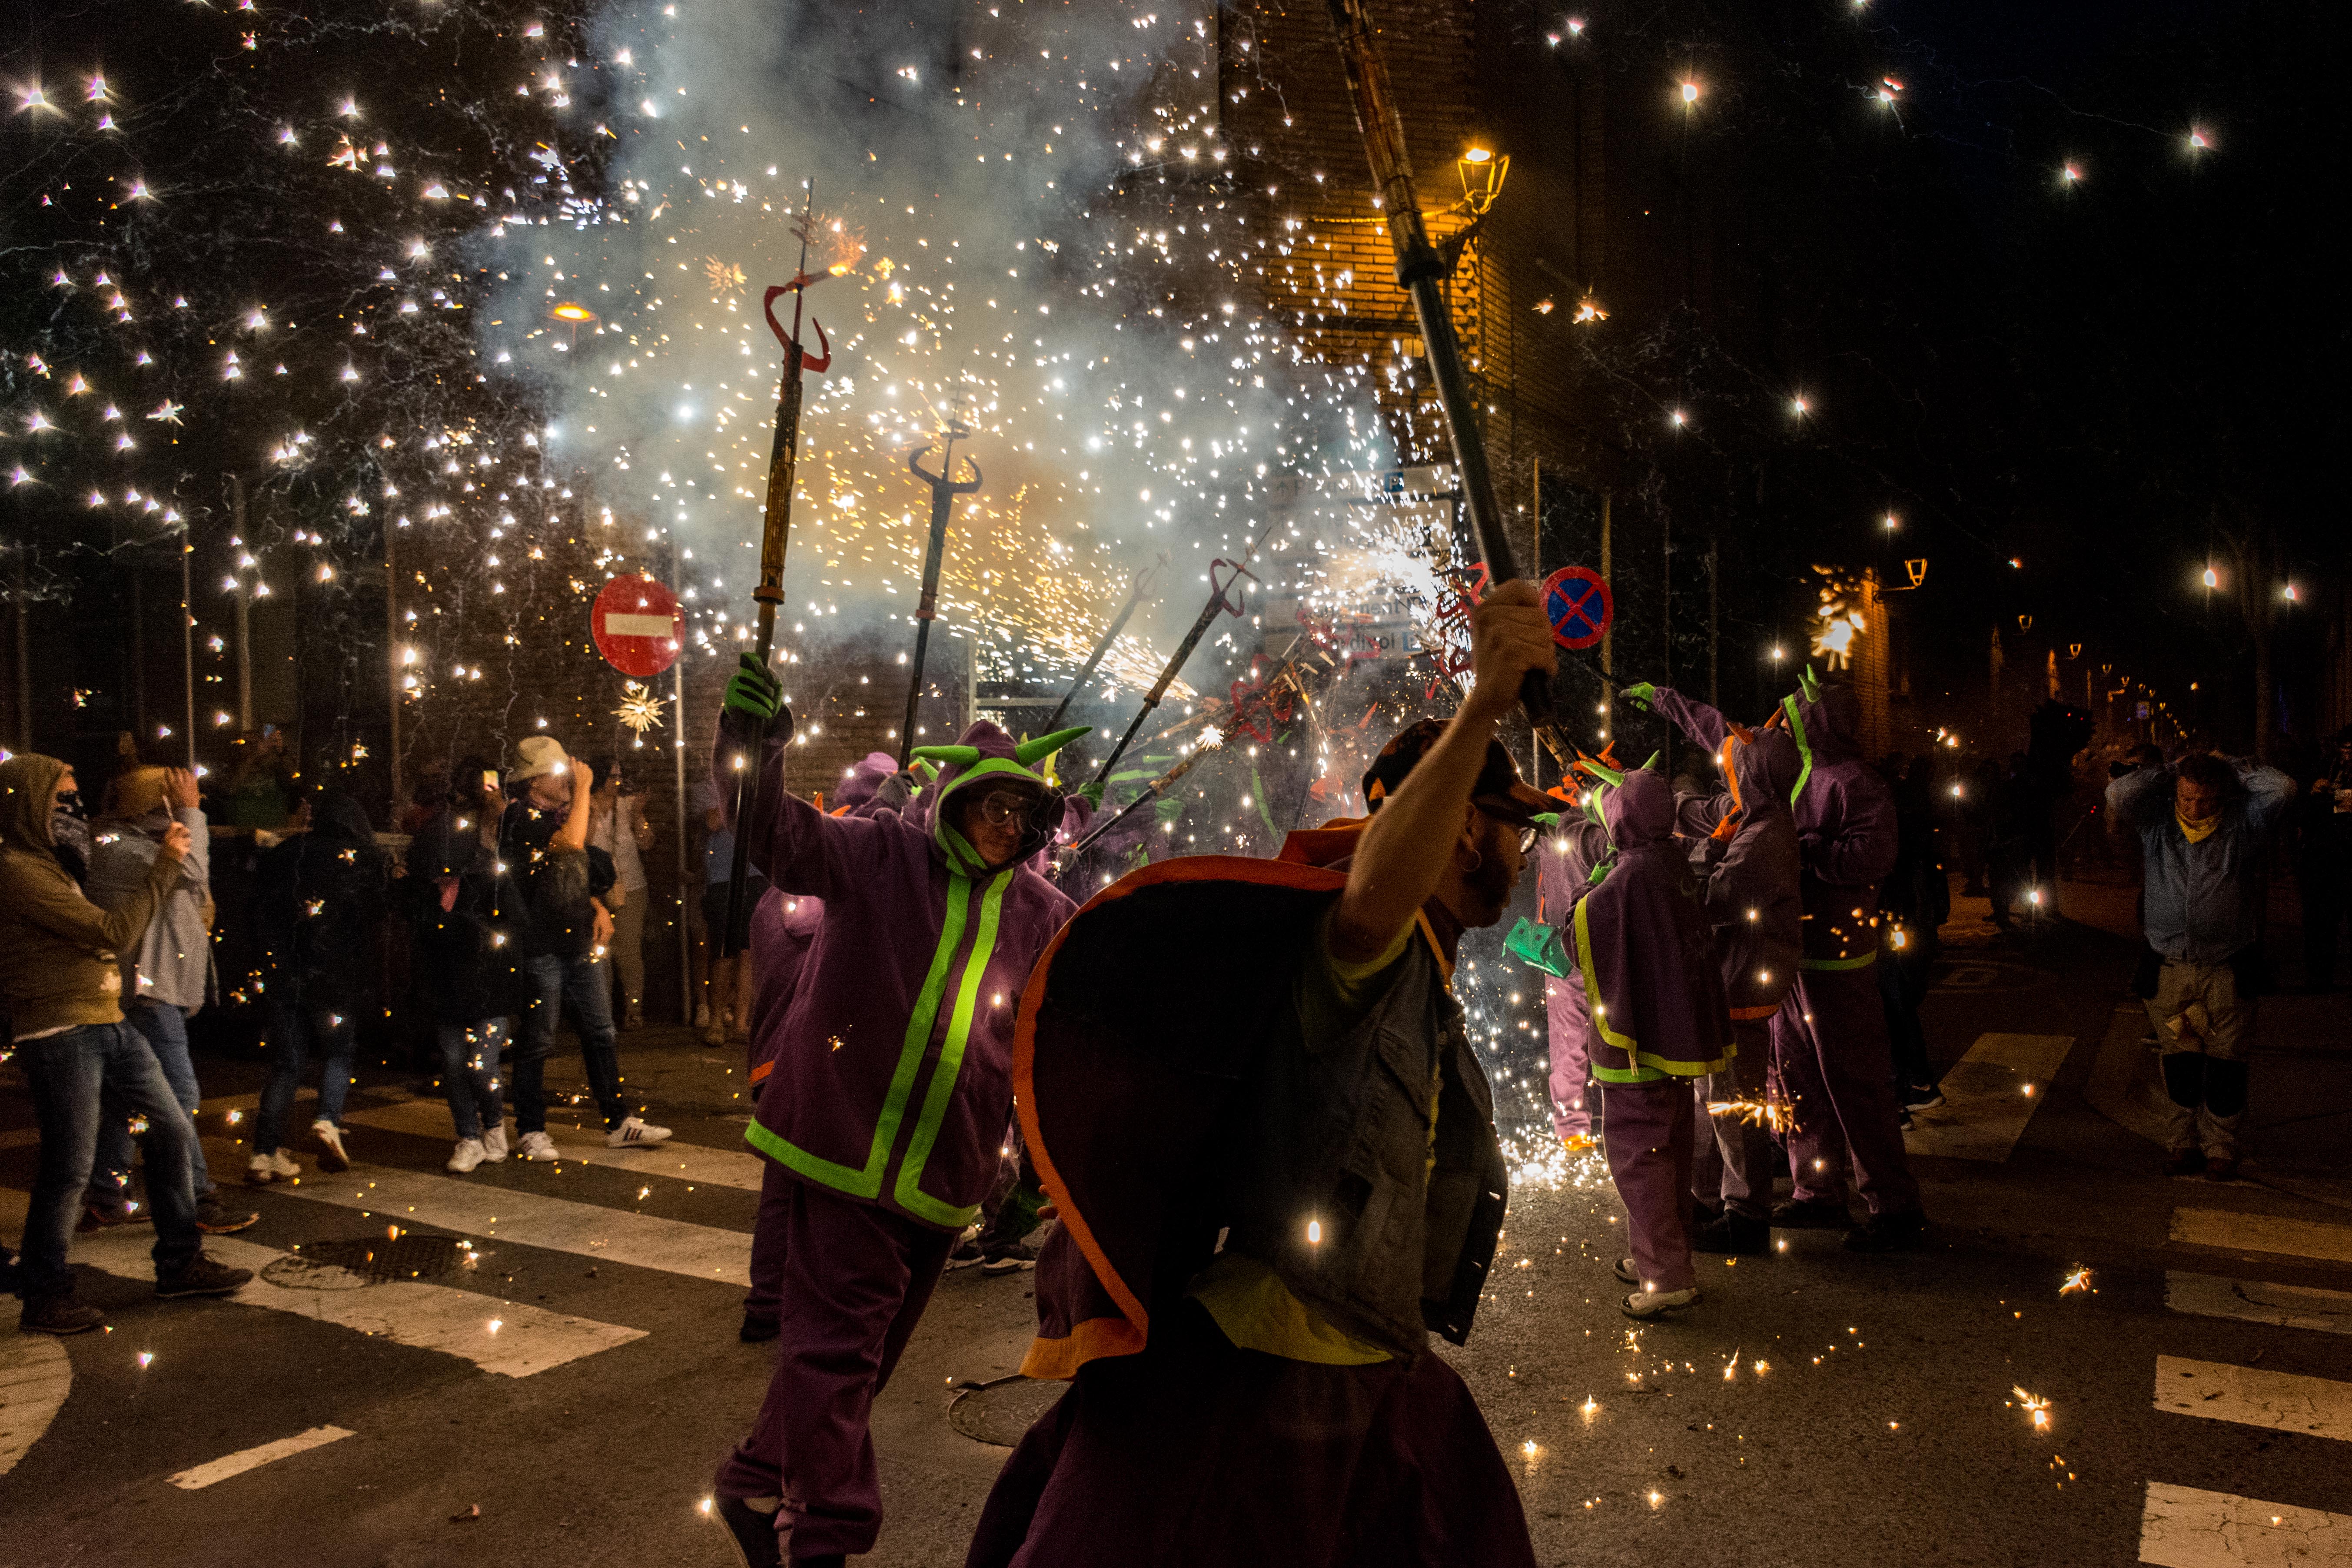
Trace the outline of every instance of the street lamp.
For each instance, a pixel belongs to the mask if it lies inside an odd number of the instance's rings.
[[[1499,156],[1483,145],[1472,144],[1457,159],[1456,166],[1465,205],[1474,216],[1484,214],[1497,197],[1507,177],[1510,161],[1507,155]]]

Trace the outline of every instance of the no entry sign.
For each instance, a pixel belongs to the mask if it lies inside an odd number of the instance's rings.
[[[1568,566],[1552,573],[1543,583],[1544,605],[1557,642],[1564,647],[1579,650],[1597,646],[1608,631],[1613,617],[1613,602],[1610,588],[1598,573],[1584,566]]]
[[[627,575],[611,579],[596,598],[592,614],[592,631],[597,648],[605,660],[625,675],[644,679],[666,671],[677,658],[682,637],[682,618],[677,598],[665,584],[646,575]]]

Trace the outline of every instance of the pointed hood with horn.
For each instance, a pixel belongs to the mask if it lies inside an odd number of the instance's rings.
[[[977,783],[1014,784],[1031,797],[1032,808],[1024,819],[1020,847],[1008,865],[1018,865],[1046,847],[1059,823],[1058,803],[1045,779],[1033,769],[1064,746],[1090,732],[1090,726],[1069,729],[1016,742],[993,721],[975,721],[956,745],[917,747],[909,755],[939,764],[939,780],[926,790],[933,838],[950,868],[967,875],[982,875],[1003,868],[986,865],[950,821],[950,801],[957,793]]]

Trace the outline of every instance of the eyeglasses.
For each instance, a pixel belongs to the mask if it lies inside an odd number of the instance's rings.
[[[1531,826],[1519,828],[1517,835],[1517,843],[1520,855],[1524,858],[1530,855],[1539,836],[1539,830]]]
[[[992,826],[1000,826],[1033,815],[1036,805],[1030,796],[1023,793],[1011,790],[997,790],[985,795],[979,804],[983,819]]]

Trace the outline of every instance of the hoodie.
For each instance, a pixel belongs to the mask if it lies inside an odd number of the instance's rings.
[[[1601,795],[1602,818],[1617,854],[1611,870],[1574,906],[1572,951],[1589,1008],[1592,1075],[1605,1084],[1632,1085],[1721,1071],[1733,1055],[1727,1007],[1711,943],[1708,920],[1685,855],[1674,843],[1675,803],[1664,775],[1644,767],[1631,772]]]
[[[352,1005],[368,994],[379,965],[375,935],[385,909],[386,866],[362,807],[349,795],[331,792],[315,799],[311,827],[265,852],[257,864],[253,907],[255,923],[269,960],[272,984],[289,988],[309,1007]]]
[[[205,1003],[212,973],[212,950],[207,910],[209,903],[209,828],[204,811],[193,806],[175,811],[162,805],[135,818],[116,821],[96,837],[89,868],[87,893],[102,907],[112,907],[147,888],[164,833],[175,819],[189,830],[192,847],[177,866],[178,874],[139,942],[123,953],[124,998],[142,998],[194,1014]]]
[[[1873,962],[1878,950],[1878,887],[1893,868],[1900,847],[1897,816],[1892,793],[1882,775],[1859,754],[1860,700],[1848,684],[1824,685],[1808,679],[1810,697],[1796,693],[1783,700],[1780,714],[1800,752],[1800,770],[1791,805],[1801,849],[1803,915],[1802,967],[1807,970],[1858,969]]]
[[[161,900],[181,876],[177,858],[158,854],[142,881],[108,910],[88,900],[55,855],[50,805],[68,765],[51,757],[25,752],[0,763],[0,1004],[6,1011],[11,1037],[19,1040],[79,1026],[120,1023],[122,983],[119,954],[139,942]]]
[[[470,1026],[519,1014],[525,1000],[516,966],[520,936],[527,925],[520,889],[482,847],[478,834],[445,812],[429,821],[409,847],[405,879],[416,987],[426,993],[436,1024]]]
[[[770,731],[749,824],[750,858],[787,899],[822,898],[825,908],[782,1013],[761,1018],[753,1051],[774,1064],[746,1141],[803,1180],[940,1229],[959,1230],[973,1220],[994,1179],[1011,1110],[1011,1040],[1014,1016],[1029,970],[1076,906],[1024,864],[1045,837],[1034,826],[1009,865],[986,867],[950,823],[956,795],[977,783],[1016,774],[1045,791],[1031,766],[1068,736],[1022,743],[984,720],[972,725],[958,746],[919,749],[940,768],[925,795],[929,810],[831,816],[784,790],[785,723]],[[720,757],[742,745],[730,714],[719,727]]]
[[[1792,739],[1780,728],[1755,730],[1731,724],[1711,706],[1662,689],[1653,705],[1696,742],[1712,744],[1727,788],[1718,794],[1685,794],[1676,797],[1676,826],[1703,890],[1721,977],[1735,1020],[1769,1017],[1797,975],[1803,931],[1800,850],[1790,799],[1802,765]]]

